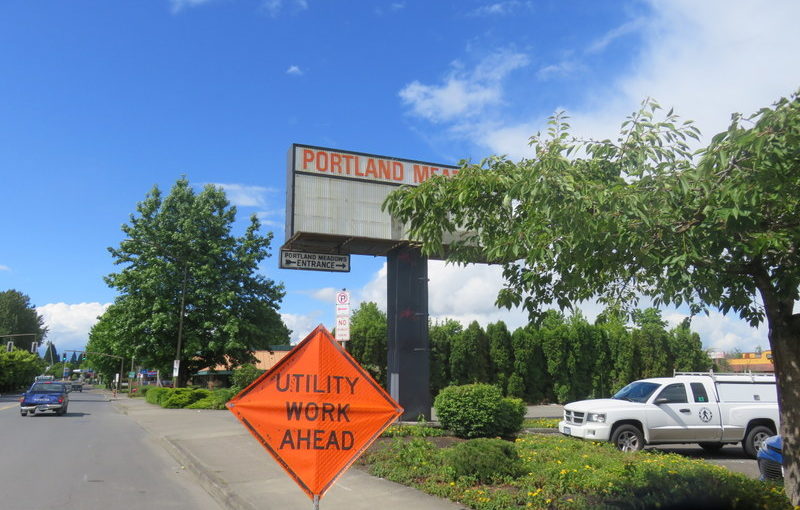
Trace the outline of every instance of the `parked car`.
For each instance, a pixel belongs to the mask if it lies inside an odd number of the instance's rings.
[[[566,435],[596,441],[610,441],[622,451],[638,451],[646,445],[697,443],[705,450],[717,451],[726,444],[740,443],[748,456],[754,459],[763,441],[777,432],[779,423],[776,383],[774,374],[679,373],[673,377],[644,379],[629,384],[610,399],[586,400],[567,404],[564,408],[563,420],[559,422],[559,431]]]
[[[68,390],[65,384],[59,382],[49,381],[37,381],[24,393],[20,399],[20,411],[22,416],[26,416],[29,413],[33,416],[36,412],[53,411],[58,415],[62,415],[66,413],[68,408],[69,400]]]
[[[757,461],[762,481],[782,481],[784,477],[784,473],[782,451],[782,439],[780,435],[776,435],[768,438],[763,441],[757,455]]]
[[[82,392],[83,386],[83,382],[78,380],[74,381],[71,381],[72,391],[77,391]]]

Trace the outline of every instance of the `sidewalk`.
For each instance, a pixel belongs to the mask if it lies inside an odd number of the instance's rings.
[[[234,510],[275,510],[312,508],[312,502],[269,454],[228,411],[166,409],[150,404],[140,398],[128,398],[126,394],[114,399],[109,391],[107,397],[118,410],[133,419],[155,438],[163,442],[165,447],[178,462],[197,476],[203,488],[217,500],[223,508]],[[449,501],[428,495],[408,487],[371,476],[356,468],[350,468],[333,486],[321,500],[320,510],[408,510],[460,510],[465,507]]]

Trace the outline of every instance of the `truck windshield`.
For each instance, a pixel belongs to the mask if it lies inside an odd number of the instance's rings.
[[[615,399],[625,400],[642,403],[646,402],[656,389],[661,386],[657,383],[637,381],[629,384],[615,394],[612,398]]]

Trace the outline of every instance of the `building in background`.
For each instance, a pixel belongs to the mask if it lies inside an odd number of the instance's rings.
[[[771,349],[758,352],[750,352],[742,353],[740,358],[726,359],[727,363],[733,372],[774,372],[774,366],[772,360]]]
[[[231,386],[230,378],[235,368],[221,364],[216,366],[213,370],[209,368],[204,369],[191,376],[192,383],[198,385],[210,388],[227,387]],[[271,350],[262,350],[253,352],[256,359],[255,368],[265,371],[271,368],[291,350],[295,346],[289,345],[278,345],[276,346],[270,346]]]

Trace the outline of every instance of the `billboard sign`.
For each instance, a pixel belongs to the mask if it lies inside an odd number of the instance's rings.
[[[340,254],[385,255],[393,246],[410,240],[404,225],[392,219],[389,213],[381,210],[384,201],[390,192],[404,185],[415,186],[435,176],[455,176],[460,167],[306,145],[292,144],[287,157],[286,239],[283,249],[302,252]]]

